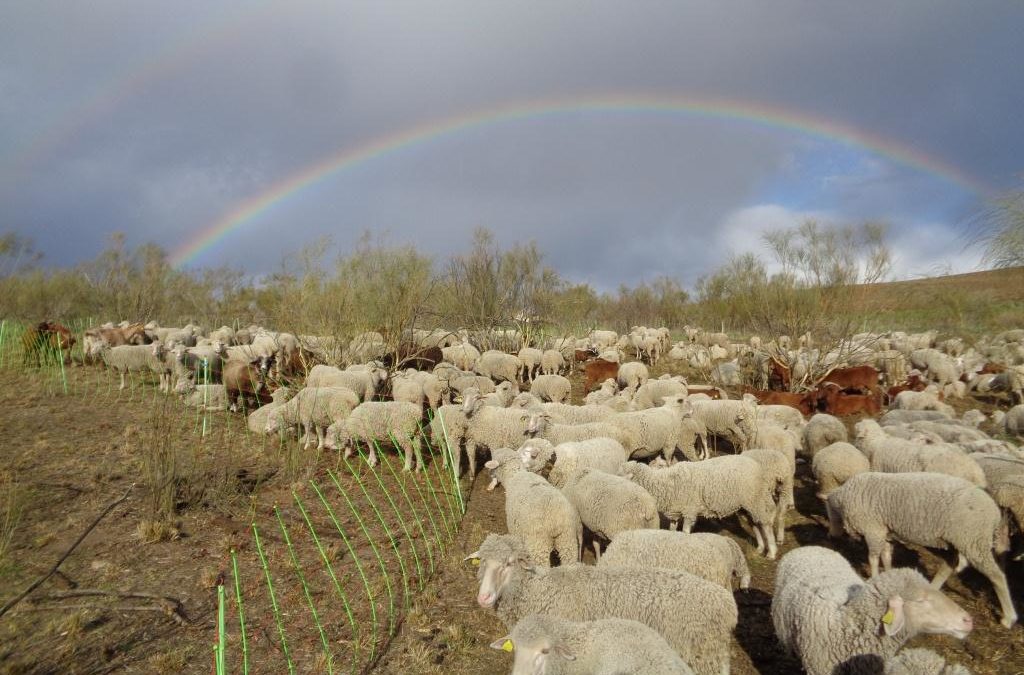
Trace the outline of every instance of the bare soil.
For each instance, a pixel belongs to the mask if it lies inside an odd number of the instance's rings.
[[[462,477],[468,511],[459,523],[435,461],[427,478],[407,480],[394,453],[389,455],[395,472],[370,473],[363,462],[297,452],[294,445],[247,434],[241,414],[211,413],[206,437],[196,412],[162,415],[164,400],[152,382],[136,382],[131,390],[118,393],[114,376],[94,368],[70,368],[68,394],[54,373],[0,371],[0,471],[10,471],[20,487],[21,516],[6,556],[0,562],[0,603],[50,568],[101,510],[135,483],[129,499],[105,518],[46,583],[0,620],[0,673],[212,673],[218,581],[233,595],[231,552],[235,550],[245,611],[249,671],[255,673],[288,673],[282,642],[251,529],[257,524],[295,672],[328,672],[322,642],[288,548],[290,542],[339,672],[375,664],[375,673],[496,673],[510,669],[510,657],[487,646],[506,632],[493,613],[476,606],[476,568],[461,561],[491,532],[505,532],[503,492],[485,492],[486,476]],[[928,646],[977,673],[1024,673],[1024,629],[999,626],[996,601],[988,581],[970,569],[949,582],[945,591],[974,616],[976,629],[965,642],[931,635],[914,639],[912,646]],[[727,532],[745,547],[754,574],[751,589],[734,593],[741,613],[732,651],[734,673],[799,673],[799,664],[780,650],[771,628],[770,605],[776,563],[754,554],[751,535],[732,520],[698,522],[697,531]],[[193,459],[179,488],[174,538],[147,544],[139,523],[151,519],[143,456],[162,443]],[[801,544],[836,547],[865,573],[867,556],[862,543],[830,541],[806,465],[798,467],[795,511],[790,513],[783,553]],[[242,672],[237,606],[229,596],[227,608],[229,672]],[[940,560],[933,552],[898,546],[894,562],[933,574]],[[1024,565],[1009,563],[1010,588],[1020,607],[1024,589]],[[110,593],[139,592],[159,597],[74,596],[90,588]],[[333,510],[334,520],[316,493],[315,484]],[[339,526],[350,536],[351,551],[338,533]],[[352,614],[350,619],[337,588],[342,588]],[[352,501],[350,509],[328,470]],[[352,513],[365,515],[366,533]]]

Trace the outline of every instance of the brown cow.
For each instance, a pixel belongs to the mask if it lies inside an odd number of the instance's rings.
[[[814,409],[818,398],[812,393],[798,393],[778,391],[765,391],[754,389],[750,387],[743,387],[743,393],[753,395],[762,405],[784,405],[795,408],[805,415],[811,415]]]
[[[23,349],[23,360],[25,364],[34,359],[37,368],[44,362],[57,361],[62,358],[65,363],[69,361],[71,348],[76,341],[69,328],[58,323],[49,321],[43,321],[25,331],[21,338]]]
[[[768,367],[769,365],[769,372],[767,385],[768,389],[784,391],[789,391],[791,384],[790,368],[773,356],[769,356]]]
[[[388,370],[400,370],[408,368],[429,371],[444,359],[442,350],[438,347],[425,347],[412,343],[407,342],[398,345],[396,351],[390,351],[382,356],[380,360]]]
[[[879,394],[875,393],[869,394],[844,394],[842,390],[837,384],[830,382],[825,382],[817,391],[818,400],[821,411],[836,416],[845,416],[860,414],[875,416],[881,413],[881,403]]]
[[[835,368],[819,381],[819,384],[830,382],[836,384],[842,391],[858,391],[862,393],[879,393],[879,370],[869,365]]]
[[[584,394],[588,393],[593,389],[595,385],[599,385],[609,378],[616,379],[619,369],[619,363],[607,361],[602,359],[595,359],[584,364],[585,383],[584,386]]]

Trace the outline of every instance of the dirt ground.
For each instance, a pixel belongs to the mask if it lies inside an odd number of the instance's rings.
[[[264,439],[246,435],[241,415],[220,414],[209,418],[210,432],[193,472],[207,472],[207,491],[182,506],[169,539],[147,544],[140,526],[150,510],[141,459],[145,447],[168,439],[178,447],[196,446],[197,416],[175,415],[173,424],[152,428],[162,400],[149,383],[118,394],[111,375],[89,368],[70,370],[68,395],[54,377],[0,370],[0,469],[17,477],[22,515],[0,568],[0,603],[50,568],[102,509],[135,484],[127,500],[112,511],[65,561],[59,572],[0,620],[0,673],[211,673],[212,646],[216,636],[216,584],[231,579],[230,550],[237,550],[248,622],[250,673],[287,673],[249,526],[256,520],[277,589],[296,672],[327,672],[316,627],[310,619],[273,507],[282,515],[330,645],[347,673],[350,655],[363,664],[370,649],[383,654],[374,673],[501,673],[510,669],[510,656],[487,646],[506,632],[493,613],[476,606],[476,568],[461,561],[491,532],[504,532],[504,493],[484,491],[485,477],[463,478],[468,510],[462,521],[421,518],[423,530],[386,515],[390,505],[377,493],[357,493],[355,477],[369,479],[362,465],[348,475],[335,457],[284,456]],[[355,510],[367,513],[371,495],[384,513],[379,524],[370,523],[372,539],[381,539],[388,529],[395,535],[395,549],[377,557],[364,540],[353,539],[354,555],[368,571],[379,562],[391,576],[371,576],[368,592],[381,629],[373,638],[353,634],[311,537],[300,535],[306,526],[297,504],[304,503],[360,625],[370,624],[370,609],[341,542],[311,485],[332,490],[326,471],[330,468],[353,497]],[[945,591],[974,617],[976,629],[965,641],[929,636],[914,639],[911,646],[927,646],[981,674],[1024,673],[1024,629],[1000,627],[992,588],[982,576],[969,571],[949,582]],[[753,553],[752,537],[732,520],[698,522],[697,531],[727,532],[745,546],[753,576],[751,589],[734,593],[741,616],[732,648],[734,673],[799,673],[799,663],[779,650],[770,623],[770,602],[776,564]],[[782,554],[798,545],[835,546],[865,572],[867,555],[861,543],[829,541],[806,465],[800,465],[796,485],[796,510],[790,513]],[[897,547],[895,563],[933,573],[940,561],[932,552]],[[1010,587],[1019,607],[1024,596],[1024,564],[1010,563]],[[238,630],[229,628],[230,672],[238,672]],[[356,529],[336,493],[328,499],[350,533]],[[399,499],[399,488],[413,485],[385,477],[381,489]],[[392,640],[385,633],[389,620],[398,632]],[[389,609],[385,584],[395,593]],[[229,605],[228,624],[237,618]]]

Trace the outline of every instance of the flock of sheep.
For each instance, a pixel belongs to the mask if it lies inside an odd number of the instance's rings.
[[[1024,451],[1002,438],[1024,435],[1024,331],[1007,331],[968,348],[960,339],[937,343],[935,334],[858,335],[831,350],[816,347],[809,336],[734,344],[724,335],[687,328],[685,340],[672,344],[668,329],[637,328],[623,337],[607,330],[507,352],[478,346],[520,340],[518,334],[415,331],[401,337],[418,368],[402,369],[380,335],[368,332],[343,345],[330,338],[224,327],[205,335],[195,326],[171,329],[137,325],[88,330],[84,352],[122,374],[146,370],[159,373],[163,390],[176,390],[190,404],[219,410],[249,405],[248,427],[259,434],[299,430],[305,444],[350,452],[364,442],[372,465],[378,446],[400,448],[407,470],[424,469],[422,443],[429,437],[458,476],[465,456],[471,478],[483,453],[491,485],[504,489],[507,534],[490,534],[470,558],[479,566],[479,606],[494,609],[510,632],[491,646],[514,654],[514,673],[726,673],[738,612],[732,589],[750,584],[748,563],[737,541],[725,535],[690,532],[698,518],[738,518],[748,523],[756,553],[773,560],[783,539],[798,463],[809,463],[831,534],[864,540],[871,577],[865,580],[841,554],[809,545],[790,551],[778,562],[771,610],[776,636],[810,673],[966,673],[930,650],[901,648],[922,632],[963,638],[973,629],[972,618],[939,590],[951,574],[972,566],[991,582],[1003,627],[1011,628],[1018,619],[999,557],[1016,545],[1024,524]],[[879,374],[868,392],[843,393],[876,398],[899,387],[886,414],[857,421],[851,438],[842,419],[818,412],[808,419],[797,407],[759,403],[756,395],[728,399],[725,387],[752,382],[766,388],[780,359],[794,382],[806,382],[822,363],[835,367],[871,365]],[[949,551],[950,555],[930,583],[918,570],[892,567],[893,541]],[[987,416],[973,409],[957,417],[945,399],[1003,392],[1009,409]],[[695,385],[678,376],[649,377],[647,365],[662,359],[714,372],[713,386]],[[604,375],[580,406],[571,404],[569,371],[597,363]],[[596,565],[581,564],[585,533],[594,549]],[[275,388],[273,382],[305,376],[301,388]]]

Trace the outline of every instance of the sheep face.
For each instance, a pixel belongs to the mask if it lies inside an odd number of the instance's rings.
[[[478,578],[480,582],[477,599],[479,606],[486,609],[491,609],[495,608],[501,597],[508,589],[516,575],[526,571],[533,571],[534,567],[530,562],[526,553],[513,551],[508,556],[497,558],[481,558],[479,552],[470,555],[467,559],[479,560]]]
[[[973,622],[969,614],[938,590],[932,588],[926,583],[916,583],[904,589],[902,593],[889,598],[889,612],[881,618],[883,630],[889,635],[893,635],[905,628],[909,629],[911,635],[922,633],[951,635],[958,639],[963,639],[973,630]],[[887,622],[886,617],[893,619]]]

